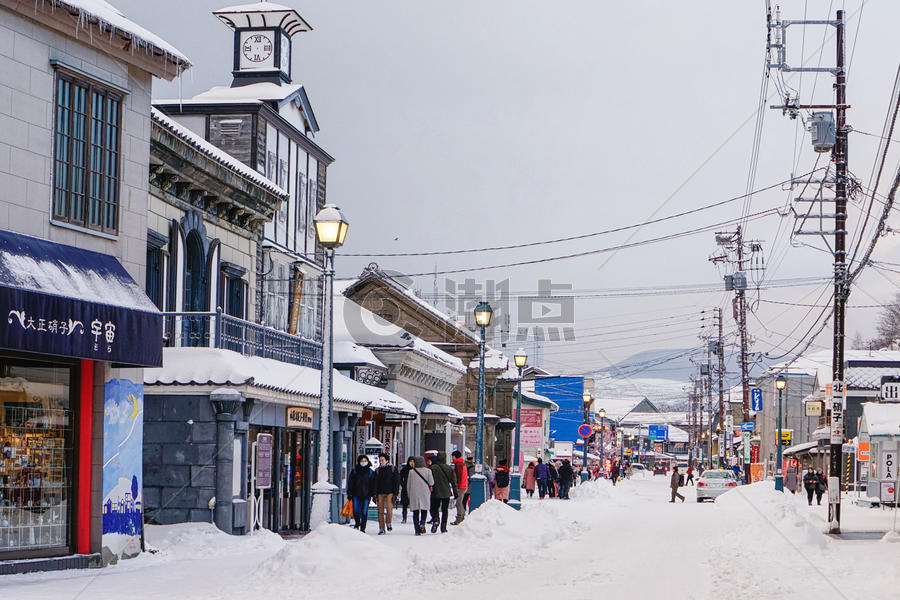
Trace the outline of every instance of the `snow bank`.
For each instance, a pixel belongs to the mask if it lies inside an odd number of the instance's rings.
[[[776,492],[773,481],[762,481],[756,483],[739,487],[717,498],[715,504],[719,510],[727,512],[739,527],[755,528],[764,523],[769,523],[791,539],[804,541],[809,545],[824,548],[828,541],[820,527],[811,523],[808,517],[809,513],[805,498],[785,492]]]
[[[285,542],[279,535],[267,530],[256,531],[252,536],[232,536],[221,531],[210,523],[182,523],[170,525],[145,525],[146,539],[148,550],[156,550],[159,556],[165,559],[178,560],[204,558],[229,555],[274,552],[283,547]]]
[[[576,487],[570,490],[569,495],[574,500],[608,500],[612,498],[614,494],[614,488],[611,481],[607,480],[598,480],[581,483]]]

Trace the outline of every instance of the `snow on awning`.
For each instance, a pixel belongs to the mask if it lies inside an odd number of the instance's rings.
[[[0,229],[0,316],[8,322],[0,331],[0,348],[142,366],[162,365],[162,317],[157,308],[115,257]]]
[[[335,341],[333,348],[333,362],[337,365],[367,365],[387,370],[387,368],[374,354],[370,349],[351,342],[343,341]]]
[[[211,386],[246,386],[272,392],[269,399],[286,403],[301,397],[318,399],[320,388],[320,370],[261,357],[242,355],[227,349],[178,347],[163,349],[163,367],[144,370],[144,384],[150,386],[181,386],[188,385]],[[334,399],[357,408],[402,415],[413,419],[419,413],[413,405],[399,396],[383,389],[357,382],[334,371]]]
[[[233,6],[220,9],[212,13],[233,30],[239,27],[271,28],[275,24],[284,29],[287,34],[291,36],[297,33],[312,31],[312,27],[307,23],[297,11],[292,8],[271,2],[263,2]]]
[[[788,447],[783,450],[783,455],[789,455],[801,453],[805,452],[809,450],[817,447],[818,442],[812,441],[793,445]]]
[[[426,398],[423,402],[422,407],[420,412],[423,417],[434,418],[443,418],[447,420],[460,421],[464,418],[462,413],[450,406],[438,403],[432,400]]]

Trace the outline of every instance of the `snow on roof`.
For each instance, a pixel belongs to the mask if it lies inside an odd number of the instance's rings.
[[[688,413],[681,411],[673,412],[647,413],[633,412],[623,418],[622,423],[629,424],[639,424],[644,426],[652,424],[657,425],[685,425],[689,423]]]
[[[510,361],[499,349],[488,348],[485,352],[485,370],[501,370],[506,371],[509,367]],[[478,369],[480,365],[480,359],[476,356],[469,364],[469,369]]]
[[[163,367],[144,369],[144,385],[246,385],[292,395],[318,398],[320,389],[320,370],[261,357],[247,356],[228,350],[209,348],[176,347],[163,349]],[[419,413],[412,404],[389,391],[355,381],[334,371],[334,399],[373,410],[414,416]]]
[[[832,352],[828,350],[812,353],[799,357],[785,370],[784,366],[788,364],[788,361],[769,367],[766,372],[773,375],[781,372],[792,373],[817,374],[819,389],[824,389],[832,380]],[[848,364],[846,371],[850,371],[858,368],[866,368],[865,363],[879,363],[896,362],[900,370],[900,351],[886,350],[845,350],[845,360]],[[862,371],[855,377],[865,383],[874,373]],[[849,387],[857,387],[850,383],[850,378],[846,376]],[[880,379],[877,387],[880,389]],[[884,371],[885,375],[890,374]],[[870,389],[864,387],[860,389]]]
[[[441,362],[459,372],[465,371],[462,361],[458,358],[415,336],[380,317],[337,292],[334,297],[334,340],[352,342],[372,349],[385,348],[405,348]]]
[[[271,101],[280,102],[291,96],[302,88],[302,84],[279,84],[271,82],[261,82],[246,85],[233,87],[229,86],[215,86],[206,91],[196,95],[189,101],[206,103],[210,102],[221,103],[241,103]]]
[[[811,449],[817,447],[818,442],[814,441],[791,445],[783,450],[783,455],[789,455],[803,452]]]
[[[333,361],[335,364],[356,365],[369,365],[385,369],[387,368],[374,354],[370,349],[359,345],[349,341],[335,341],[333,345]]]
[[[430,400],[424,404],[420,412],[423,415],[441,415],[452,419],[459,420],[463,419],[463,414],[456,409],[450,406],[442,404]]]
[[[863,403],[862,424],[862,428],[870,437],[875,436],[900,436],[900,403]]]
[[[287,192],[279,186],[242,162],[212,144],[155,108],[151,108],[151,119],[155,121],[211,158],[259,186],[284,198],[288,196]]]
[[[262,2],[232,6],[216,10],[212,13],[233,30],[237,24],[235,20],[240,19],[240,25],[244,27],[248,26],[259,27],[271,26],[272,23],[278,23],[291,37],[296,33],[313,30],[311,26],[305,21],[295,9],[271,2]]]
[[[523,389],[522,392],[523,401],[528,401],[532,403],[543,404],[548,406],[551,412],[555,412],[559,410],[559,406],[554,402],[545,396],[535,393],[535,392]]]
[[[684,430],[674,426],[670,425],[668,428],[668,441],[673,442],[689,442],[689,436],[688,432]]]
[[[642,397],[633,397],[631,398],[595,398],[593,402],[594,410],[605,409],[607,418],[617,420],[628,414],[640,403],[645,399]]]
[[[900,376],[900,360],[891,366],[889,363],[882,363],[877,366],[854,366],[855,361],[850,361],[845,370],[845,380],[847,389],[860,390],[881,390],[882,377],[887,376]]]
[[[112,35],[118,32],[123,34],[130,38],[134,47],[150,50],[157,49],[167,58],[171,58],[178,66],[179,72],[191,66],[190,60],[176,48],[155,34],[125,17],[123,13],[104,0],[48,0],[52,9],[60,6],[69,8],[77,12],[79,17],[79,25],[86,26],[95,18],[102,31],[108,29]]]

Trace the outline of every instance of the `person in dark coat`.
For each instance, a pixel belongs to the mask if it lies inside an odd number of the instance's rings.
[[[681,484],[681,476],[678,471],[678,467],[674,465],[672,472],[671,478],[670,479],[671,497],[670,503],[674,503],[676,497],[681,498],[682,504],[685,500],[685,497],[677,491]]]
[[[693,466],[688,466],[687,469],[687,476],[685,482],[685,486],[690,485],[694,485]]]
[[[373,487],[373,495],[376,499],[379,527],[379,535],[383,535],[388,531],[392,531],[392,515],[394,498],[399,494],[400,483],[399,474],[389,460],[389,455],[382,452],[379,456],[379,466],[375,471]]]
[[[506,459],[501,459],[495,471],[495,484],[494,495],[495,499],[499,500],[505,503],[509,502],[511,480],[510,471],[507,465]]]
[[[620,463],[617,461],[612,463],[610,470],[610,479],[612,480],[612,484],[615,486],[619,477],[621,468]]]
[[[817,505],[821,505],[821,500],[823,495],[826,491],[828,486],[827,481],[821,468],[816,471],[816,485],[815,490]]]
[[[457,495],[458,491],[454,469],[446,463],[446,453],[438,452],[431,460],[431,468],[434,480],[431,499],[432,533],[436,533],[439,525],[442,533],[446,533],[450,498]]]
[[[548,491],[548,485],[550,477],[550,472],[548,466],[544,464],[542,458],[538,458],[534,473],[538,488],[539,496],[540,499],[544,499]]]
[[[575,473],[568,459],[564,459],[558,471],[559,487],[558,497],[561,499],[569,499],[568,493],[573,481]]]
[[[414,457],[409,457],[408,462],[402,466],[399,472],[400,484],[400,504],[402,508],[402,523],[407,523],[409,504],[408,481],[410,470],[415,467],[415,461]]]
[[[548,490],[550,498],[557,497],[557,490],[559,483],[559,476],[557,468],[554,461],[549,461],[548,466],[550,476],[548,484]]]
[[[369,502],[373,494],[373,485],[374,473],[369,464],[368,456],[362,455],[357,458],[357,464],[349,475],[347,487],[348,495],[353,503],[355,528],[365,533],[368,513]]]
[[[813,467],[809,467],[807,472],[804,475],[802,480],[804,488],[807,494],[808,505],[812,505],[813,496],[815,492],[817,481],[817,477]]]

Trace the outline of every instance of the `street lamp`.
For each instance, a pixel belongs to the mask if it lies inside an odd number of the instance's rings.
[[[322,317],[323,321],[322,360],[320,386],[319,419],[319,435],[317,473],[317,481],[312,486],[312,504],[310,518],[311,529],[320,524],[332,521],[332,497],[339,488],[332,483],[330,478],[331,458],[331,421],[333,401],[333,303],[332,292],[334,273],[334,251],[343,244],[350,225],[338,207],[332,204],[326,204],[317,214],[314,219],[317,241],[324,249],[323,292]]]
[[[515,432],[513,466],[513,473],[511,477],[510,504],[513,508],[518,509],[521,507],[521,490],[520,446],[521,416],[521,389],[524,369],[527,363],[527,355],[524,350],[520,348],[514,355],[514,362],[518,372],[516,409],[515,416]]]
[[[470,511],[476,509],[487,500],[488,491],[486,478],[484,474],[483,453],[485,394],[485,345],[486,329],[491,323],[493,312],[488,302],[482,301],[476,307],[474,311],[476,323],[480,327],[479,356],[479,372],[477,418],[476,422],[475,475],[470,478]]]
[[[589,392],[585,391],[582,396],[584,411],[584,423],[592,426],[590,414],[590,405],[592,401],[592,397]],[[588,443],[588,438],[583,439],[583,468],[581,476],[582,483],[587,480],[587,465]]]
[[[778,433],[776,443],[777,450],[775,488],[778,491],[783,491],[782,451],[782,395],[787,383],[786,379],[783,374],[779,374],[775,380],[775,386],[778,392]]]

